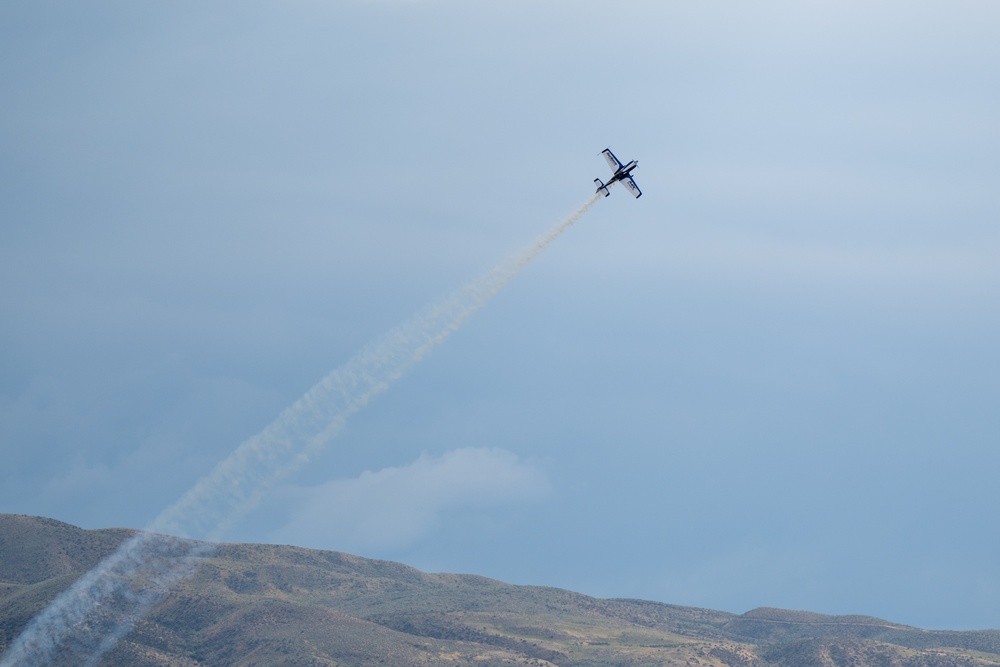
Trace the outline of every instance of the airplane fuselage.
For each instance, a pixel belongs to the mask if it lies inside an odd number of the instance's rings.
[[[615,173],[609,183],[615,182],[629,176],[633,170],[637,167],[637,160],[633,160],[625,165]]]

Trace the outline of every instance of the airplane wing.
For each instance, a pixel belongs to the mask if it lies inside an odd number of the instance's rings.
[[[613,172],[617,172],[619,170],[623,167],[622,163],[614,156],[610,149],[604,149],[602,153]]]
[[[631,176],[621,179],[622,184],[632,193],[635,198],[639,198],[642,194],[640,190],[636,184]]]

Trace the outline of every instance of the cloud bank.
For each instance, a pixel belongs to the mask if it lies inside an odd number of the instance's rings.
[[[495,448],[467,447],[453,450],[437,457],[424,454],[408,465],[363,472],[358,478],[337,480],[309,488],[301,488],[294,492],[300,501],[294,519],[272,536],[273,541],[303,544],[314,543],[319,532],[326,542],[337,544],[345,551],[354,552],[404,547],[432,535],[448,511],[468,508],[485,509],[539,500],[551,491],[550,483],[544,471],[532,460],[520,460],[511,452]]]

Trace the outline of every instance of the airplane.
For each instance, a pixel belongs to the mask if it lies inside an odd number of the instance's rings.
[[[632,193],[635,198],[639,198],[642,194],[630,174],[633,169],[637,167],[637,161],[633,160],[624,166],[614,155],[608,147],[602,153],[611,168],[614,172],[612,177],[607,184],[603,183],[600,179],[593,179],[597,187],[596,193],[603,193],[605,197],[610,195],[608,187],[616,182],[620,182]]]

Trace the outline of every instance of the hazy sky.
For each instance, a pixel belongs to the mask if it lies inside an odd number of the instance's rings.
[[[663,2],[394,0],[323,2],[63,2],[10,0],[0,10],[0,511],[49,516],[85,527],[144,526],[233,450],[368,341],[518,250],[588,199],[594,177],[608,175],[601,148],[638,160],[639,201],[613,190],[480,313],[365,411],[311,464],[267,497],[226,539],[288,543],[401,561],[425,570],[476,573],[515,583],[552,585],[602,597],[633,597],[740,612],[759,606],[874,615],[928,628],[999,628],[1000,409],[1000,4],[994,0],[934,2]]]

